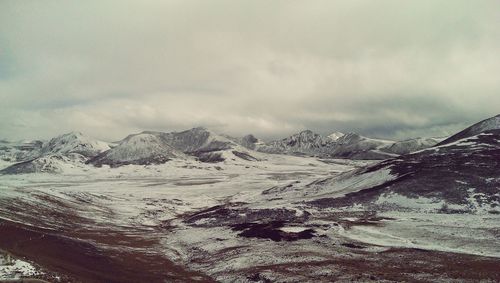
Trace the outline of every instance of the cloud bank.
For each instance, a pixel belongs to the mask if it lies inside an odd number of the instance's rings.
[[[386,0],[376,1],[230,1],[148,1],[4,1],[0,2],[0,138],[15,139],[41,137],[46,138],[75,129],[104,140],[118,140],[130,133],[145,130],[172,131],[202,126],[233,135],[252,133],[267,139],[280,137],[305,129],[326,133],[334,131],[357,131],[370,136],[399,139],[420,136],[437,136],[450,134],[474,122],[500,113],[500,30],[500,1],[421,0],[409,1]]]

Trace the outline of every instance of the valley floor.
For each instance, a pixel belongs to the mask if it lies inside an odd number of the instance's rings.
[[[23,267],[17,271],[0,261],[0,280],[19,277],[33,277],[55,282],[296,282],[408,281],[429,282],[471,281],[500,282],[500,215],[489,213],[465,214],[446,214],[433,207],[440,204],[425,203],[429,210],[405,210],[388,208],[383,211],[375,211],[356,205],[345,209],[321,208],[308,203],[318,195],[308,195],[309,184],[366,165],[364,161],[333,160],[323,161],[312,158],[272,155],[262,162],[238,161],[211,164],[187,160],[172,161],[163,165],[149,166],[125,166],[117,168],[75,168],[63,174],[0,175],[0,250],[13,255]],[[336,188],[324,194],[340,192],[342,188]]]

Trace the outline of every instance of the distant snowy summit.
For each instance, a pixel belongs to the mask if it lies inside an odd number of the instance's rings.
[[[336,158],[359,159],[373,160],[390,158],[402,154],[423,149],[437,144],[440,140],[431,138],[424,139],[418,138],[400,142],[369,138],[360,135],[356,133],[345,133],[335,132],[327,136],[323,136],[308,130],[298,133],[286,138],[265,143],[252,135],[245,136],[242,145],[250,149],[266,153],[316,156],[323,158]]]
[[[302,156],[311,156],[324,159],[333,158],[379,160],[388,159],[442,145],[453,143],[465,138],[473,137],[481,133],[496,134],[500,127],[500,115],[480,122],[445,140],[434,138],[419,138],[396,142],[365,137],[356,133],[345,133],[335,132],[326,136],[306,130],[283,139],[266,142],[252,135],[236,138],[215,133],[205,128],[201,127],[179,132],[161,132],[147,131],[137,134],[133,134],[114,144],[93,139],[78,132],[67,133],[47,141],[30,141],[16,142],[0,141],[0,163],[10,165],[0,172],[9,174],[43,172],[56,173],[72,168],[82,168],[89,165],[100,167],[104,165],[115,167],[132,164],[139,165],[161,164],[173,159],[180,159],[211,163],[240,160],[256,162],[266,160],[266,154],[280,154]]]
[[[12,174],[23,173],[34,173],[39,172],[58,173],[64,171],[65,168],[79,166],[90,158],[110,149],[109,143],[96,140],[86,136],[78,132],[71,132],[54,138],[46,142],[39,141],[31,142],[27,147],[26,144],[16,145],[15,144],[8,147],[2,147],[0,154],[4,160],[8,160],[16,163],[0,171],[0,172]]]
[[[336,141],[340,138],[344,136],[346,134],[339,132],[334,132],[330,134],[327,137],[334,141]]]
[[[280,140],[273,141],[266,143],[255,144],[254,150],[266,153],[281,154],[310,155],[316,155],[325,153],[332,149],[329,147],[334,144],[333,140],[308,130],[306,130]]]

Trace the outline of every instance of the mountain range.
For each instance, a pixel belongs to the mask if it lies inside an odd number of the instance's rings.
[[[266,142],[252,135],[236,138],[215,133],[205,128],[201,127],[179,132],[163,132],[147,131],[137,134],[131,134],[119,142],[111,143],[96,140],[77,132],[67,133],[47,141],[34,141],[14,142],[0,141],[0,159],[9,166],[0,171],[4,173],[62,172],[65,163],[77,167],[86,164],[98,167],[105,165],[112,167],[132,164],[141,165],[161,164],[173,159],[189,159],[212,163],[233,160],[258,161],[265,159],[265,154],[280,154],[300,156],[311,156],[323,159],[333,159],[390,160],[436,146],[440,148],[444,145],[485,132],[498,129],[500,124],[500,116],[495,116],[472,126],[447,139],[439,138],[418,138],[395,142],[393,141],[364,137],[356,133],[345,134],[338,132],[325,136],[306,130],[283,139]]]

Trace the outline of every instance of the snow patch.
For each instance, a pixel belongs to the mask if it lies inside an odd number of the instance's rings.
[[[41,272],[37,270],[34,266],[27,262],[19,259],[9,261],[5,255],[1,256],[0,254],[0,279],[17,279],[25,277],[30,277],[41,274]]]

